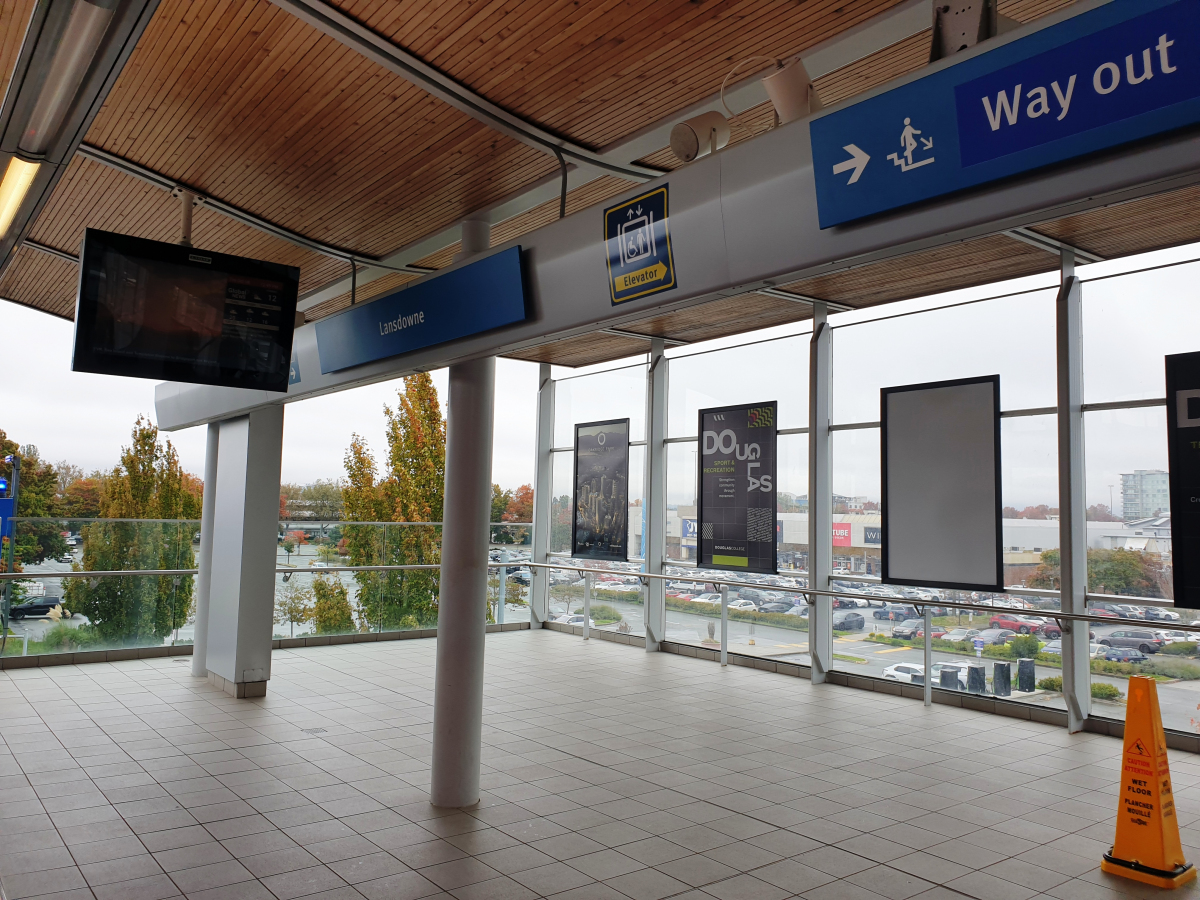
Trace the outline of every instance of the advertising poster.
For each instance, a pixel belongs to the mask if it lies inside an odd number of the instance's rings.
[[[1200,603],[1200,478],[1200,353],[1190,353],[1166,356],[1166,382],[1170,503],[1174,599],[1177,606],[1187,608],[1193,603]]]
[[[700,532],[698,563],[699,567],[757,573],[776,573],[776,442],[777,402],[701,410],[699,414],[701,461],[699,468],[698,513]]]
[[[575,444],[574,514],[572,532],[572,556],[583,558],[626,561],[628,557],[628,512],[629,418],[576,425]]]

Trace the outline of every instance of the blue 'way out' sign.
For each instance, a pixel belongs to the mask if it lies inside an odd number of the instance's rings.
[[[1200,0],[1116,0],[856,104],[811,120],[810,127],[820,226],[826,228],[1200,122]]]

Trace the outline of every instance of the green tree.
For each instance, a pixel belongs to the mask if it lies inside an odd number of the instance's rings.
[[[296,624],[302,624],[311,620],[314,613],[313,605],[314,593],[312,589],[306,587],[293,580],[276,587],[274,617],[276,623],[289,625],[290,635],[294,637],[294,628]]]
[[[490,522],[499,522],[503,520],[503,516],[513,496],[512,490],[504,490],[497,484],[493,483]]]
[[[120,464],[104,477],[99,513],[102,518],[122,521],[90,523],[81,529],[84,545],[82,571],[194,568],[195,563],[192,540],[196,523],[201,514],[202,482],[183,471],[170,440],[160,441],[157,428],[140,416],[133,429],[131,445],[122,449]],[[189,576],[121,576],[68,580],[65,593],[68,608],[88,616],[100,637],[113,644],[140,644],[163,639],[186,620],[192,604],[193,577]]]
[[[287,558],[287,562],[290,564],[290,554],[295,551],[296,547],[295,542],[289,538],[283,541],[280,545],[281,549],[284,551]]]
[[[343,488],[344,518],[351,522],[440,522],[442,517],[445,461],[445,425],[432,379],[426,372],[406,377],[395,409],[384,406],[388,452],[383,476],[367,443],[354,434],[345,458],[347,478]],[[354,573],[359,586],[359,613],[367,627],[389,630],[434,625],[437,620],[438,572],[434,570]],[[436,564],[440,562],[440,526],[345,526],[342,530],[352,565]]]
[[[347,588],[336,578],[318,575],[313,579],[312,592],[315,598],[311,617],[317,634],[339,634],[354,631],[353,611],[349,602]]]
[[[1156,555],[1125,549],[1088,549],[1087,554],[1088,578],[1088,590],[1097,593],[1119,594],[1131,596],[1158,597],[1168,596],[1169,579],[1165,564]],[[1058,548],[1042,552],[1039,565],[1029,580],[1029,587],[1059,589],[1060,553]]]

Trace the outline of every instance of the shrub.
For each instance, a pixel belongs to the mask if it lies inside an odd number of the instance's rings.
[[[621,621],[623,617],[619,611],[613,606],[606,604],[597,604],[593,603],[591,606],[591,616],[594,622],[598,625],[609,624]]]
[[[336,634],[354,631],[353,614],[348,598],[347,588],[340,580],[318,575],[313,579],[312,588],[316,600],[312,608],[312,618],[317,634]]]
[[[1145,672],[1158,675],[1187,680],[1193,680],[1200,679],[1200,664],[1190,660],[1175,658],[1161,658],[1153,657],[1141,666]]]
[[[1160,654],[1176,656],[1195,656],[1198,644],[1195,642],[1175,642],[1166,645],[1160,650]]]
[[[1037,689],[1054,692],[1062,692],[1063,680],[1061,676],[1053,676],[1039,680],[1036,684]]]
[[[1096,699],[1109,700],[1119,700],[1123,695],[1121,691],[1114,685],[1104,682],[1095,682],[1091,684],[1091,696]]]
[[[1037,637],[1032,635],[1018,635],[1009,642],[1013,658],[1028,658],[1032,659],[1037,657],[1041,646]]]

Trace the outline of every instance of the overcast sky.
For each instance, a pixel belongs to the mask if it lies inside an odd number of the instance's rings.
[[[1054,276],[1042,276],[834,316],[834,422],[877,421],[880,387],[999,373],[1004,410],[1054,406]],[[70,372],[73,324],[11,303],[0,302],[0,425],[16,442],[37,444],[44,459],[70,461],[88,471],[113,467],[139,413],[154,418],[152,381]],[[1139,268],[1197,258],[1200,244],[1084,268],[1085,394],[1088,402],[1162,397],[1164,354],[1200,350],[1200,263],[1094,280]],[[668,436],[693,436],[700,407],[778,400],[780,428],[807,425],[807,325],[794,325],[671,351]],[[364,435],[379,459],[385,449],[383,405],[395,403],[397,380],[290,404],[285,419],[282,480],[302,483],[343,476],[343,457],[353,432]],[[1086,421],[1088,503],[1108,503],[1111,484],[1115,507],[1120,508],[1120,472],[1166,467],[1165,412],[1160,408],[1089,414]],[[555,446],[570,445],[572,423],[630,416],[633,440],[644,439],[644,368],[637,358],[620,367],[593,367],[589,376],[558,384]],[[509,488],[533,481],[537,365],[498,360],[493,480]],[[1054,418],[1006,418],[1003,427],[1004,500],[1014,506],[1057,503]],[[834,492],[879,498],[878,430],[838,432],[835,437]],[[779,486],[784,491],[806,493],[807,443],[802,435],[781,437]],[[668,490],[670,503],[694,502],[693,444],[669,445]],[[203,426],[171,434],[186,470],[202,474],[205,437]],[[555,494],[569,491],[569,466],[556,465]],[[446,371],[432,373],[444,403]],[[578,373],[555,368],[556,379]],[[898,314],[944,307],[918,316]],[[998,299],[949,307],[988,296]],[[726,349],[697,355],[710,346]]]

